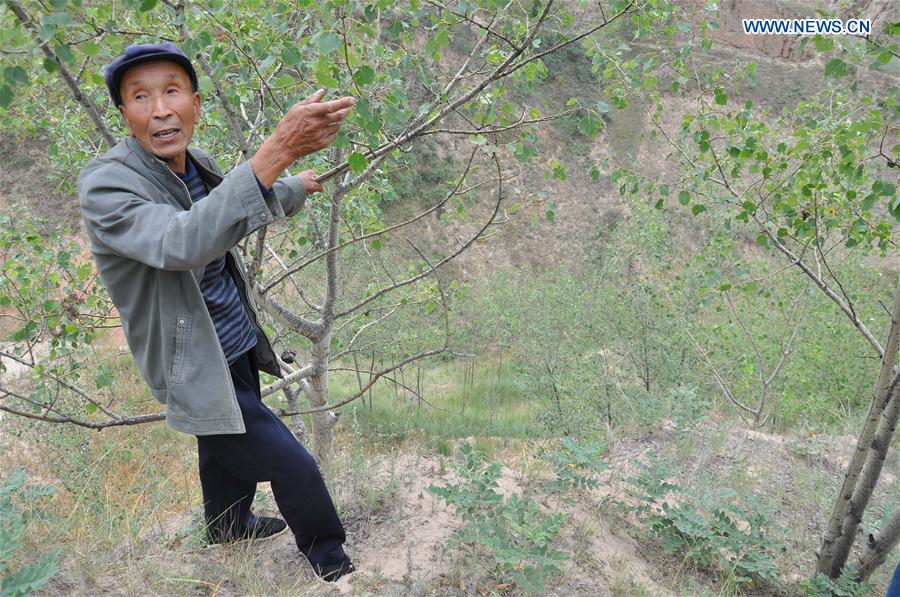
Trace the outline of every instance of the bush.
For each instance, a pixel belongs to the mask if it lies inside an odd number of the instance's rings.
[[[768,512],[752,510],[735,502],[735,492],[729,489],[716,489],[701,495],[668,480],[679,472],[651,452],[649,464],[636,463],[641,472],[636,478],[629,479],[630,488],[627,493],[639,502],[635,515],[648,527],[652,534],[663,540],[662,548],[668,553],[682,555],[688,563],[704,569],[717,570],[737,586],[765,583],[774,583],[779,579],[775,561],[778,553],[786,549],[773,536],[773,526]],[[633,511],[633,505],[623,504],[625,508]]]
[[[460,478],[460,484],[441,487],[429,486],[428,491],[442,498],[463,517],[465,525],[451,536],[451,545],[480,544],[488,550],[496,563],[525,591],[543,592],[546,579],[558,573],[560,564],[569,558],[566,554],[550,546],[568,517],[566,513],[543,514],[535,503],[516,494],[505,498],[496,491],[503,464],[498,461],[486,466],[484,457],[469,444],[464,444],[460,449],[459,464],[454,467]]]
[[[9,597],[15,597],[28,594],[43,587],[59,567],[59,549],[40,557],[35,563],[14,569],[11,564],[24,543],[23,536],[29,520],[35,515],[34,502],[37,498],[52,495],[55,491],[50,487],[34,485],[23,488],[27,479],[27,474],[24,468],[18,466],[0,486],[0,594]]]
[[[545,451],[544,458],[553,468],[555,475],[555,479],[544,486],[549,490],[563,493],[583,489],[591,489],[597,487],[599,483],[597,476],[607,468],[604,462],[599,459],[606,450],[606,445],[600,442],[591,443],[581,446],[571,438],[563,438],[560,442],[559,449]]]
[[[874,594],[874,587],[868,582],[860,583],[853,579],[856,575],[857,570],[853,564],[848,564],[840,578],[834,580],[823,574],[817,574],[809,581],[802,586],[805,595],[812,597],[861,597]]]

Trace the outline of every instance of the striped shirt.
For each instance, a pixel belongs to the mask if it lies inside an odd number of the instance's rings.
[[[226,261],[224,255],[206,265],[200,284],[200,289],[218,336],[226,361],[230,365],[246,352],[256,345],[257,340],[254,328],[240,299],[234,280],[226,269]],[[186,161],[186,174],[176,173],[188,188],[192,201],[196,203],[207,196],[207,188],[189,157]]]

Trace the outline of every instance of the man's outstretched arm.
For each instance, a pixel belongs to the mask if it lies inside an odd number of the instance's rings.
[[[296,176],[277,180],[278,176],[298,158],[328,146],[336,138],[341,122],[355,103],[353,97],[321,103],[324,92],[319,91],[291,108],[249,163],[242,164],[226,176],[222,184],[210,191],[206,199],[186,210],[155,202],[140,192],[145,187],[134,172],[117,170],[111,163],[86,168],[79,180],[82,211],[88,233],[94,241],[96,249],[110,251],[159,269],[184,270],[200,267],[223,253],[258,228],[299,210],[308,193],[322,190],[312,171],[307,170]],[[263,197],[256,180],[274,191],[274,197]],[[291,209],[281,209],[287,203]]]

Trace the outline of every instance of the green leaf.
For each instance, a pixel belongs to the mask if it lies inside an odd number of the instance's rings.
[[[85,54],[92,57],[96,57],[99,53],[100,48],[97,44],[92,41],[88,41],[81,45],[81,47]]]
[[[436,47],[440,49],[444,49],[449,47],[449,34],[447,28],[442,28],[439,32],[435,39],[435,43]]]
[[[722,88],[715,88],[715,103],[719,105],[726,105],[727,103],[728,97]]]
[[[209,76],[205,75],[201,75],[198,80],[198,86],[200,91],[205,94],[210,94],[213,90],[213,81]]]
[[[691,210],[693,215],[695,216],[702,212],[707,211],[704,205],[700,204],[695,204],[692,208]]]
[[[373,249],[377,250],[382,248],[382,242],[380,239],[376,238],[374,240],[373,238],[371,245]]]
[[[554,160],[551,164],[553,171],[553,178],[557,180],[564,181],[567,179],[567,170],[565,166],[555,161]]]
[[[7,595],[27,595],[43,587],[59,569],[59,549],[56,549],[45,555],[36,563],[24,566],[12,574],[6,575],[0,581],[0,593]]]
[[[328,88],[336,88],[340,87],[339,82],[331,75],[331,65],[324,63],[320,63],[315,70],[316,81],[323,87]]]
[[[874,193],[870,193],[872,194],[867,195],[860,204],[860,210],[865,211],[870,211],[873,207],[876,201],[877,197]]]
[[[900,221],[900,194],[892,200],[889,206],[889,210],[890,212],[896,220]]]
[[[889,63],[892,57],[890,50],[885,50],[880,53],[876,59],[876,64],[883,65]]]
[[[680,204],[685,206],[689,204],[690,200],[690,194],[685,190],[680,191],[678,196],[678,200]]]
[[[88,414],[92,414],[96,412],[97,412],[98,408],[96,404],[90,403],[85,403],[84,405],[84,409]]]
[[[148,12],[152,10],[157,4],[159,0],[142,0],[140,7],[140,12]]]
[[[289,43],[283,47],[281,53],[281,59],[285,66],[293,66],[301,62],[302,57],[299,49],[296,44]]]
[[[287,74],[281,75],[274,80],[274,84],[276,88],[290,87],[296,82],[293,76]]]
[[[64,62],[68,64],[75,64],[75,57],[69,45],[67,44],[57,44],[54,49],[58,57]]]
[[[353,75],[354,82],[359,85],[367,85],[373,82],[375,78],[374,70],[369,65],[364,65],[358,69]]]
[[[46,17],[46,22],[50,23],[59,27],[64,27],[72,22],[71,15],[66,11],[61,11],[55,12]]]
[[[661,197],[655,204],[654,207],[655,209],[659,210],[663,209],[664,205],[664,201]]]
[[[83,263],[76,268],[76,274],[79,280],[83,282],[86,281],[91,274],[93,270],[91,263]]]
[[[352,152],[348,158],[348,160],[352,173],[359,173],[365,170],[369,163],[368,159],[362,154],[358,152]]]
[[[38,32],[38,36],[41,40],[45,42],[50,40],[54,35],[56,31],[56,27],[52,26],[49,24],[44,24]]]
[[[55,73],[58,67],[56,62],[52,59],[48,57],[45,57],[42,63],[44,69],[49,73]]]
[[[12,85],[19,84],[24,85],[28,83],[28,74],[26,70],[20,66],[14,66],[5,70],[5,79]]]
[[[656,77],[650,76],[643,79],[642,85],[645,90],[651,90],[655,88],[657,84],[657,80]]]
[[[95,381],[97,389],[100,389],[111,386],[114,380],[113,375],[108,371],[103,371],[95,377]]]
[[[834,58],[827,63],[825,67],[825,76],[827,77],[842,78],[847,74],[848,70],[847,64],[842,60],[838,58]]]
[[[832,50],[834,46],[834,42],[832,37],[828,37],[819,35],[816,35],[813,39],[814,44],[817,51],[822,52],[827,52]]]
[[[12,90],[9,86],[5,85],[0,85],[0,107],[4,108],[8,108],[11,104],[13,100],[13,94]]]
[[[486,138],[482,135],[478,134],[468,138],[469,142],[475,145],[483,145],[487,142]]]
[[[603,127],[603,121],[589,115],[580,119],[578,126],[578,131],[584,135],[587,136],[593,137],[597,135]]]
[[[321,54],[330,54],[337,50],[341,45],[341,39],[337,34],[330,32],[323,32],[319,38],[319,50]]]

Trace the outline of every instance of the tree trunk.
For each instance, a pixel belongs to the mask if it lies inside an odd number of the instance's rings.
[[[837,497],[834,510],[827,527],[817,559],[816,572],[834,577],[832,571],[840,571],[846,561],[846,557],[839,563],[836,558],[837,548],[848,513],[863,467],[866,462],[879,423],[889,397],[889,385],[894,376],[894,366],[900,342],[900,283],[896,288],[887,343],[885,347],[881,368],[874,392],[872,403],[852,460],[848,467],[842,487]]]
[[[896,375],[888,391],[886,397],[887,405],[882,414],[878,429],[869,449],[865,465],[860,475],[843,524],[841,534],[835,545],[834,554],[829,575],[833,578],[839,577],[855,540],[861,520],[879,478],[900,412],[900,375]]]
[[[867,580],[873,571],[883,564],[891,550],[900,543],[900,508],[894,512],[892,517],[881,533],[880,537],[875,538],[870,535],[867,546],[858,563],[858,573],[857,580],[861,582]]]
[[[308,439],[305,426],[302,415],[296,414],[291,416],[292,432],[301,444],[306,445]],[[295,387],[291,386],[286,386],[283,390],[287,400],[289,410],[292,412],[297,412],[300,410],[297,398],[300,391]]]
[[[310,352],[311,362],[319,371],[308,378],[308,398],[311,409],[320,409],[326,406],[328,398],[328,386],[327,382],[328,360],[331,337],[330,332],[313,344]],[[312,431],[312,441],[311,452],[318,462],[326,461],[333,445],[333,428],[338,417],[332,412],[327,410],[311,413]]]

